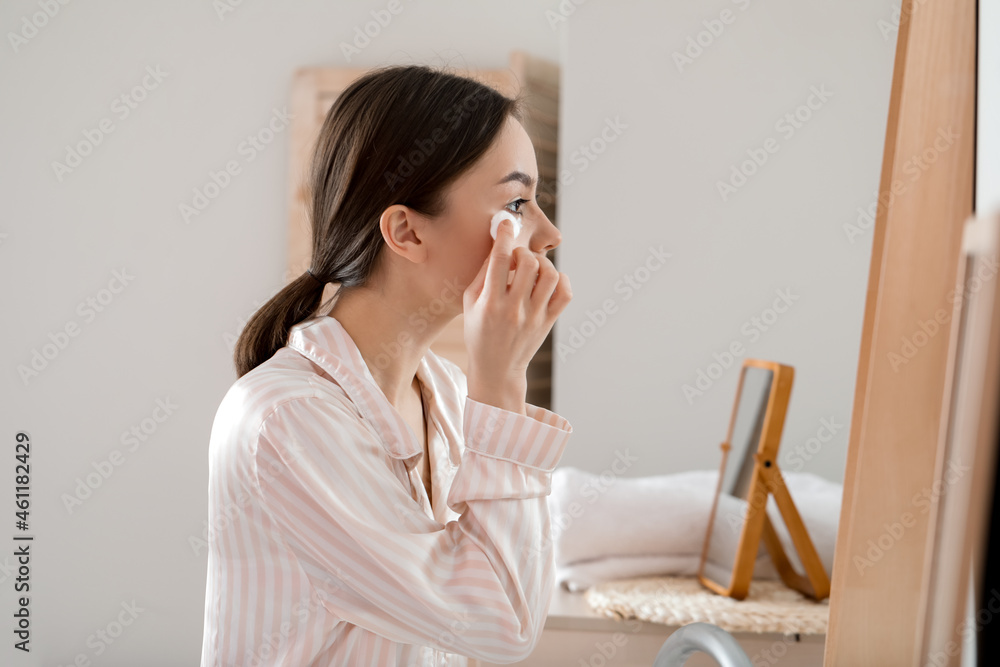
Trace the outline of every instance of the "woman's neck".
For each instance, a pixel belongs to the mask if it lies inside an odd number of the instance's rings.
[[[373,377],[389,401],[398,408],[413,395],[417,368],[431,344],[456,314],[445,311],[436,316],[432,315],[427,303],[413,303],[411,294],[397,300],[386,294],[387,290],[374,291],[365,287],[340,288],[328,315],[338,320],[357,346]],[[457,300],[461,305],[461,294]]]

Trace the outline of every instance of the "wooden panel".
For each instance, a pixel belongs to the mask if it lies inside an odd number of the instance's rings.
[[[949,326],[930,326],[939,310],[952,312],[948,294],[954,285],[963,223],[971,212],[973,201],[975,26],[975,0],[931,3],[903,0],[880,185],[882,199],[877,212],[845,478],[843,502],[833,570],[830,625],[824,664],[847,667],[923,664],[915,648],[919,632],[919,601],[928,518],[915,501],[933,481],[950,335]]]
[[[679,628],[664,625],[662,633],[634,633],[634,620],[621,621],[619,631],[589,631],[545,629],[532,654],[524,660],[516,663],[522,667],[585,666],[620,667],[650,667],[666,639]],[[775,633],[762,634],[738,633],[734,637],[754,665],[774,665],[792,667],[820,667],[823,663],[823,636],[785,636]],[[684,663],[684,667],[717,667],[720,663],[705,653],[697,652]],[[477,667],[496,667],[495,663],[476,661]]]
[[[311,238],[306,187],[309,164],[318,133],[327,112],[339,92],[367,70],[359,68],[301,68],[295,72],[292,85],[291,102],[292,119],[290,140],[289,185],[289,210],[288,271],[286,283],[297,277],[309,267],[311,246]]]
[[[510,57],[510,70],[517,79],[526,109],[524,127],[535,148],[539,174],[537,193],[538,203],[545,215],[556,224],[557,186],[558,125],[559,113],[559,84],[560,70],[556,64],[520,51],[513,51]],[[528,385],[527,402],[548,409],[552,408],[552,353],[554,337],[551,331],[529,364],[527,375]],[[557,249],[548,253],[549,258],[558,269]]]

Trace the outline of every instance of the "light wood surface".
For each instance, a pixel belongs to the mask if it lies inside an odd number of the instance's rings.
[[[650,667],[663,643],[679,627],[630,619],[616,619],[599,615],[590,608],[583,592],[569,592],[557,585],[554,590],[543,633],[531,656],[515,664],[525,667],[577,667],[581,664],[608,667]],[[822,663],[824,636],[811,634],[789,635],[778,633],[738,633],[732,633],[754,665],[793,665],[797,667],[819,667]],[[705,654],[695,654],[684,667],[717,667],[718,663]],[[471,667],[493,667],[493,663],[470,661]]]
[[[894,196],[888,206],[880,203],[876,218],[840,522],[832,577],[830,625],[824,664],[847,667],[922,664],[915,645],[920,627],[918,614],[928,520],[914,500],[934,479],[950,329],[939,325],[933,335],[919,334],[942,308],[950,313],[949,291],[953,288],[963,225],[973,206],[976,1],[918,2],[903,0],[879,193]],[[921,170],[913,160],[921,155],[929,164]]]

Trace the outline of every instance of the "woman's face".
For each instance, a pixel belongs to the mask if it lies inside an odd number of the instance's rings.
[[[492,249],[494,241],[490,233],[490,223],[495,212],[506,209],[519,218],[523,226],[514,246],[522,246],[541,257],[560,244],[561,234],[539,207],[535,199],[538,176],[534,148],[526,132],[516,119],[508,117],[498,137],[484,155],[446,190],[444,211],[432,219],[401,204],[390,205],[382,214],[380,224],[386,245],[382,257],[389,265],[380,267],[380,273],[405,292],[407,300],[438,301],[433,312],[448,318],[462,313],[464,305],[462,293],[476,276]]]
[[[506,209],[520,219],[522,227],[514,246],[524,246],[540,257],[560,244],[561,234],[535,202],[538,177],[536,156],[531,140],[520,123],[512,117],[508,117],[504,127],[490,149],[447,190],[445,210],[440,216],[421,226],[423,239],[427,244],[426,268],[437,285],[445,285],[445,281],[458,282],[463,290],[475,277],[492,249],[494,241],[490,233],[491,219],[498,210]],[[449,304],[458,313],[462,312],[463,301],[459,298]]]

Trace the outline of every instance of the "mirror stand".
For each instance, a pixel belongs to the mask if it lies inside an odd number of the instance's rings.
[[[726,441],[721,443],[722,461],[715,496],[710,514],[698,572],[699,582],[716,593],[742,601],[748,594],[762,540],[781,579],[787,586],[816,601],[821,601],[830,595],[830,581],[777,464],[780,441],[794,377],[793,367],[775,362],[757,359],[744,359]],[[767,511],[768,499],[772,496],[795,553],[804,572],[799,572],[789,559],[777,529]]]
[[[764,460],[760,453],[754,453],[756,471],[763,479],[769,495],[773,496],[805,572],[805,576],[796,571],[789,560],[778,535],[766,512],[764,512],[762,537],[769,554],[779,574],[786,585],[799,591],[810,598],[821,601],[830,595],[830,581],[782,477],[776,462]],[[766,508],[766,499],[762,506]]]

